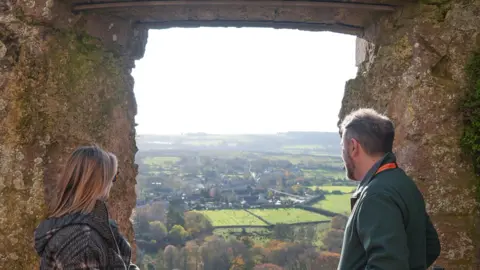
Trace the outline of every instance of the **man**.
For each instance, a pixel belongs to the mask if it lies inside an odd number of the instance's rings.
[[[440,252],[440,245],[437,233],[430,220],[425,208],[425,203],[422,195],[413,181],[402,169],[398,168],[392,149],[394,138],[394,125],[388,118],[371,109],[361,109],[352,113],[345,118],[340,128],[342,139],[342,156],[346,169],[347,177],[352,180],[360,182],[351,199],[352,211],[346,225],[341,256],[338,270],[406,270],[410,269],[425,270],[436,260]]]

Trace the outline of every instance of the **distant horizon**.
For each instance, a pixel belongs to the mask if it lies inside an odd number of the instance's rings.
[[[293,130],[291,131],[284,131],[268,133],[220,133],[200,132],[202,131],[197,132],[193,132],[173,133],[138,133],[135,135],[140,136],[170,136],[191,135],[199,134],[206,135],[272,135],[290,133],[338,133],[338,131],[315,131],[317,130],[305,131]]]

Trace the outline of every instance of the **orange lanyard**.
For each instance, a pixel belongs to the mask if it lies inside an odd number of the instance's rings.
[[[386,170],[393,169],[397,168],[397,164],[395,163],[388,163],[383,165],[376,171],[375,175],[381,172]]]

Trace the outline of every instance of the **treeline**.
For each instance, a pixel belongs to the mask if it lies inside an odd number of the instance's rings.
[[[227,269],[250,270],[270,269],[299,270],[322,269],[335,269],[338,262],[338,258],[341,247],[345,220],[344,216],[336,216],[332,218],[329,228],[325,231],[317,231],[315,225],[305,226],[294,226],[286,224],[275,224],[272,230],[261,234],[266,237],[262,243],[257,243],[253,240],[254,235],[243,230],[235,236],[226,238],[212,235],[214,228],[208,219],[200,213],[192,212],[184,213],[177,203],[172,202],[165,209],[165,205],[159,204],[136,210],[134,214],[134,225],[136,233],[138,252],[137,260],[143,269],[157,270],[162,269],[206,270]],[[321,251],[319,252],[314,242],[320,239],[323,244]],[[274,268],[261,268],[269,266]]]
[[[181,247],[170,245],[156,254],[152,255],[139,254],[138,258],[141,269],[158,270],[169,270],[173,269],[186,270],[273,270],[291,270],[336,269],[339,258],[339,254],[330,252],[317,252],[315,247],[307,244],[297,243],[288,243],[283,241],[273,240],[262,246],[256,245],[246,237],[226,240],[216,236],[209,236],[200,241],[188,241],[185,246]]]

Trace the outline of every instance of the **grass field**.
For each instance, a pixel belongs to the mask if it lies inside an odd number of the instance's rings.
[[[179,157],[169,156],[157,156],[155,157],[149,157],[145,158],[143,162],[148,165],[164,166],[166,162],[171,162],[172,164],[175,163],[181,159]]]
[[[310,186],[309,189],[314,190],[318,187],[319,189],[324,190],[329,192],[336,191],[334,190],[340,191],[344,193],[351,193],[357,188],[354,186]]]
[[[232,210],[213,210],[195,211],[205,215],[211,222],[214,227],[219,226],[232,226],[247,225],[264,226],[268,226],[264,222],[252,215],[243,210]]]
[[[334,178],[341,179],[345,179],[345,173],[342,171],[330,171],[321,169],[313,170],[303,169],[304,177],[313,178],[316,176],[332,177]]]
[[[328,194],[327,196],[326,194],[326,199],[318,202],[319,203],[314,204],[313,207],[321,208],[326,210],[329,211],[342,214],[349,214],[350,212],[350,200],[351,194],[336,195],[334,194]]]
[[[342,166],[342,162],[341,157],[326,155],[318,156],[308,155],[296,154],[274,155],[265,154],[263,157],[264,158],[272,160],[287,160],[291,162],[293,164],[297,164],[301,162],[305,163],[312,162],[320,163],[328,165],[337,166]]]
[[[289,208],[284,208],[280,209],[250,209],[249,211],[263,218],[270,223],[274,224],[281,223],[290,224],[302,222],[309,222],[329,220],[330,218],[319,214],[307,211],[301,209]]]

